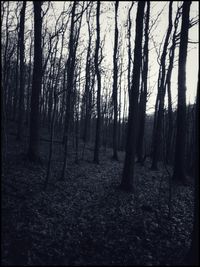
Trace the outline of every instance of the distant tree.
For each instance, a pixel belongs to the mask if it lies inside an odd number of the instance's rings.
[[[136,145],[137,132],[138,116],[138,100],[139,92],[140,76],[140,72],[142,60],[142,47],[143,25],[143,20],[145,4],[145,1],[139,1],[138,4],[136,22],[136,35],[135,39],[134,60],[132,82],[130,94],[129,114],[128,117],[128,125],[126,145],[126,152],[124,165],[122,179],[120,186],[121,189],[127,191],[132,191],[133,189],[134,164],[135,159]]]
[[[180,37],[179,59],[178,66],[178,96],[177,119],[177,127],[176,136],[175,155],[173,175],[173,179],[180,181],[185,181],[186,176],[185,171],[185,163],[186,165],[185,156],[186,134],[186,64],[187,54],[188,40],[189,24],[190,26],[189,16],[191,1],[185,1],[183,4],[182,19],[182,23]]]
[[[97,1],[96,23],[96,32],[97,36],[96,39],[95,58],[95,71],[97,79],[97,112],[96,131],[95,141],[94,156],[94,163],[99,163],[99,155],[100,139],[101,121],[101,77],[99,67],[99,57],[100,39],[100,1]]]
[[[24,104],[24,98],[25,82],[24,63],[24,52],[25,48],[24,41],[24,33],[25,21],[25,17],[26,1],[23,1],[22,10],[21,8],[20,17],[20,22],[19,37],[19,41],[20,59],[20,81],[19,96],[19,100],[18,119],[17,138],[19,140],[23,139],[22,138],[23,129],[24,113],[25,109]]]
[[[117,21],[118,11],[119,1],[115,1],[115,27],[114,44],[113,63],[113,101],[114,113],[113,132],[113,158],[114,160],[118,160],[117,147],[118,142],[117,141],[117,127],[118,109],[118,100],[117,102],[118,94],[118,57],[117,53],[118,49],[118,25]]]
[[[28,155],[30,160],[37,161],[39,158],[39,129],[40,125],[39,110],[39,99],[41,90],[42,74],[42,52],[41,41],[42,23],[41,10],[42,2],[37,1],[33,1],[34,9],[34,55],[33,78],[32,83],[31,102],[30,125],[30,137],[29,142]]]

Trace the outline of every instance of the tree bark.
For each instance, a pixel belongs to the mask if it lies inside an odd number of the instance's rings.
[[[117,98],[118,96],[118,57],[117,53],[118,49],[118,25],[117,21],[119,1],[116,1],[115,4],[115,28],[114,45],[113,64],[113,101],[114,113],[113,132],[113,158],[114,160],[118,160],[117,147],[118,142],[117,141],[117,122],[118,104]]]
[[[186,1],[183,3],[182,22],[180,37],[179,59],[178,66],[178,96],[177,119],[177,125],[176,138],[175,153],[175,157],[173,175],[173,179],[175,180],[184,182],[186,177],[185,170],[185,159],[186,125],[186,66],[187,52],[188,42],[189,20],[189,16],[191,1]]]
[[[145,122],[146,112],[147,92],[147,88],[148,70],[149,50],[148,51],[149,35],[149,27],[150,7],[150,2],[147,1],[146,21],[145,26],[145,37],[143,61],[142,80],[142,88],[140,96],[140,102],[139,107],[140,105],[139,115],[140,121],[139,119],[139,124],[138,139],[137,150],[138,162],[143,163],[144,156],[143,155],[144,138]]]
[[[28,152],[29,158],[30,160],[37,161],[39,160],[39,130],[40,126],[39,109],[39,99],[41,90],[42,74],[42,52],[41,41],[42,23],[41,10],[42,2],[36,1],[33,2],[34,8],[34,55],[33,78],[32,82],[31,103],[30,126],[30,136]]]
[[[24,41],[24,35],[25,19],[26,1],[23,1],[23,3],[20,15],[20,30],[19,35],[20,61],[20,79],[19,98],[19,103],[18,120],[17,139],[17,140],[21,141],[22,140],[23,130],[24,112],[25,110],[24,103],[24,93],[25,83],[24,64],[24,52],[25,48]]]
[[[126,152],[122,179],[120,187],[123,190],[127,191],[131,191],[134,189],[133,182],[134,170],[134,166],[136,146],[137,129],[138,117],[138,100],[139,92],[140,76],[140,72],[142,60],[142,46],[143,24],[143,20],[145,4],[145,1],[139,1],[138,4],[136,22],[136,35],[135,39],[134,60],[132,80],[132,84],[130,94],[129,116],[128,117],[128,126],[126,146]]]
[[[160,66],[158,84],[158,98],[157,96],[158,112],[156,109],[155,112],[154,122],[155,124],[153,136],[153,143],[152,164],[151,168],[154,170],[157,170],[157,166],[158,160],[161,154],[161,152],[163,145],[162,134],[163,126],[164,106],[164,101],[166,89],[165,85],[166,73],[166,61],[167,49],[169,41],[169,39],[172,29],[172,6],[173,2],[171,1],[169,4],[169,21],[168,28],[165,40],[162,54],[161,58],[161,62]]]
[[[74,78],[75,62],[76,54],[74,46],[75,45],[74,40],[74,35],[75,17],[75,13],[77,1],[74,1],[72,8],[71,21],[70,35],[69,44],[69,54],[67,64],[67,83],[66,102],[66,109],[65,120],[64,139],[64,160],[61,177],[61,180],[64,180],[66,167],[67,165],[67,161],[68,143],[69,127],[71,116],[71,98],[73,87]]]
[[[97,4],[96,24],[97,26],[96,30],[97,36],[96,40],[95,59],[95,70],[97,78],[97,112],[96,131],[95,141],[94,156],[94,163],[100,164],[99,163],[99,155],[100,139],[101,121],[101,113],[100,109],[101,107],[101,79],[99,67],[99,57],[100,39],[100,21],[99,23],[100,15],[100,1],[98,1]]]
[[[172,72],[174,64],[174,59],[176,46],[177,30],[179,22],[180,14],[180,10],[178,9],[174,23],[174,29],[172,41],[172,44],[170,48],[169,55],[169,65],[166,77],[166,85],[168,97],[168,120],[166,148],[166,163],[171,163],[172,161],[172,146],[173,126],[173,115],[172,106],[171,87],[171,80]]]

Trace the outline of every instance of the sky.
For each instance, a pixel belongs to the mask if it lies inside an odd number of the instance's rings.
[[[106,68],[107,72],[107,76],[112,76],[113,61],[112,63],[114,40],[114,1],[106,2],[108,1],[101,1],[101,9],[103,13],[101,14],[100,19],[101,39],[105,38],[104,51],[103,49],[104,58],[102,62],[102,68]],[[194,103],[197,89],[197,79],[199,67],[199,50],[197,44],[188,44],[188,52],[186,70],[186,87],[187,85],[186,97],[187,103]],[[154,41],[158,46],[165,36],[168,23],[168,11],[169,1],[163,1],[159,2],[155,1],[151,1],[150,21],[153,21],[162,10],[163,10],[160,17],[152,31]],[[149,56],[149,64],[150,68],[149,73],[149,90],[151,93],[147,105],[147,113],[153,112],[157,93],[157,82],[159,66],[157,62],[157,56],[152,41],[150,41],[149,48],[150,49]],[[121,80],[127,82],[127,74],[125,70],[127,67],[126,63],[127,61],[127,37],[126,39],[127,29],[126,24],[128,13],[131,3],[131,1],[120,1],[119,4],[118,15],[119,33],[122,37],[123,41],[120,47],[121,52],[124,51],[123,59],[124,65],[124,78]],[[176,61],[172,76],[172,92],[173,106],[175,109],[177,97],[177,87],[178,61]],[[135,2],[131,13],[132,23],[132,48],[134,51],[135,23],[136,13],[137,7],[137,3]],[[199,41],[199,27],[197,25],[189,30],[189,39],[194,42]],[[190,19],[199,16],[199,3],[196,1],[192,1],[190,13]],[[83,21],[83,26],[81,30],[82,35],[85,36],[85,44],[87,47],[87,31]],[[63,1],[58,2],[53,2],[57,13],[63,6]],[[181,1],[175,1],[173,5],[173,19],[174,19],[178,4],[180,5]],[[176,59],[178,59],[179,48],[177,46],[176,53]],[[108,81],[103,79],[103,84],[108,85]],[[110,80],[110,91],[112,87],[112,77]],[[95,17],[94,19],[94,27],[95,25]],[[123,94],[123,88],[122,90],[122,96]]]
[[[157,83],[159,67],[155,46],[158,48],[160,44],[165,36],[168,23],[168,13],[169,1],[150,1],[151,6],[150,11],[150,25],[156,19],[158,14],[162,12],[157,22],[151,32],[154,42],[150,39],[149,46],[149,58],[148,89],[150,93],[147,105],[147,113],[152,113],[154,109],[157,91]],[[102,75],[102,93],[108,89],[111,93],[112,88],[113,66],[114,29],[114,5],[115,1],[101,1],[100,30],[101,40],[106,39],[103,48],[103,55],[104,57],[100,67],[104,70],[104,75]],[[118,14],[119,36],[121,36],[122,41],[119,48],[122,60],[123,60],[123,70],[121,94],[121,103],[123,107],[124,97],[124,90],[127,90],[127,62],[128,58],[127,43],[127,21],[128,11],[131,5],[132,1],[120,1],[119,4]],[[197,89],[197,79],[199,68],[199,53],[198,44],[194,43],[188,45],[188,50],[186,70],[186,84],[187,88],[186,95],[186,99],[187,103],[194,103]],[[43,21],[43,27],[47,21],[49,29],[50,27],[54,29],[56,20],[62,11],[65,4],[65,11],[69,7],[70,1],[51,1],[50,7]],[[177,94],[177,87],[178,61],[179,46],[176,49],[176,61],[172,76],[172,91],[173,107],[176,108]],[[84,14],[81,29],[79,47],[78,52],[82,51],[83,47],[87,49],[88,34],[86,22]],[[33,7],[32,2],[27,2],[26,19],[26,31],[32,29],[33,21]],[[135,2],[131,12],[132,26],[131,36],[132,56],[134,52],[135,24],[137,6],[137,2]],[[189,30],[189,39],[193,42],[199,42],[199,23]],[[199,1],[192,1],[190,13],[190,18],[196,18],[199,14]],[[67,30],[65,35],[64,50],[65,54],[67,53],[69,30]],[[180,1],[174,1],[173,6],[173,19],[174,19],[177,8],[182,2]],[[44,11],[50,1],[45,1],[42,7]],[[29,40],[26,40],[26,54],[29,55],[28,50],[29,46],[28,44]],[[93,16],[92,21],[95,30],[96,25],[95,16]],[[86,53],[83,54],[82,63],[84,67],[85,62]],[[94,9],[96,8],[96,1],[93,1]],[[95,43],[95,34],[94,32],[93,42]],[[180,30],[181,23],[179,23],[179,28]],[[81,75],[84,76],[84,70]],[[125,102],[128,102],[127,97]],[[16,3],[14,0],[12,3]]]

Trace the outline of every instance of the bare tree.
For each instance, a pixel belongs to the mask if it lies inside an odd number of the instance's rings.
[[[116,1],[115,4],[115,29],[114,44],[113,63],[113,101],[114,113],[113,132],[113,158],[114,160],[118,160],[117,147],[118,142],[117,141],[117,131],[118,105],[117,97],[118,97],[118,56],[117,54],[118,50],[118,25],[117,21],[118,11],[119,1]]]
[[[140,75],[140,71],[142,60],[142,47],[143,25],[143,20],[145,4],[145,1],[139,1],[138,4],[136,22],[136,35],[135,39],[134,60],[132,82],[130,94],[130,102],[129,106],[128,125],[127,135],[126,148],[126,152],[124,165],[122,179],[120,187],[122,190],[131,191],[133,190],[134,165],[136,148],[137,129],[138,119],[138,99],[139,93]]]
[[[172,145],[173,125],[173,115],[172,106],[171,87],[171,80],[172,72],[174,64],[175,51],[177,44],[177,31],[181,14],[181,8],[178,8],[174,22],[174,30],[172,40],[172,44],[169,51],[169,65],[168,70],[166,76],[166,86],[168,97],[168,126],[167,131],[166,150],[166,163],[172,162],[171,161],[172,149]]]
[[[164,102],[166,89],[165,85],[166,73],[166,61],[167,49],[169,42],[170,35],[172,30],[172,5],[173,3],[172,0],[169,4],[168,23],[168,27],[165,39],[162,53],[161,58],[159,73],[158,82],[158,91],[157,95],[155,112],[154,119],[153,137],[152,158],[152,164],[151,168],[153,169],[157,169],[157,165],[158,159],[160,155],[160,151],[162,138],[163,116],[164,116]]]
[[[24,94],[25,84],[24,75],[25,77],[24,70],[24,52],[25,48],[24,41],[24,33],[25,21],[25,17],[26,1],[23,1],[23,3],[20,15],[20,20],[19,39],[20,58],[20,79],[19,98],[19,105],[18,120],[17,139],[20,140],[22,139],[23,129],[24,113],[25,109],[24,104]]]
[[[143,163],[144,159],[143,153],[144,139],[145,122],[146,114],[147,91],[148,68],[149,54],[149,50],[148,46],[149,42],[149,27],[150,7],[150,3],[151,2],[147,1],[147,7],[145,20],[145,37],[143,53],[143,63],[141,87],[140,99],[139,108],[139,124],[138,137],[137,150],[138,162]]]
[[[100,1],[97,2],[96,21],[96,31],[97,35],[96,39],[95,58],[95,69],[97,80],[97,113],[96,132],[95,140],[94,157],[94,163],[99,163],[99,155],[100,139],[101,121],[101,98],[101,77],[99,67],[99,57],[100,39]]]
[[[30,138],[29,142],[28,155],[30,159],[30,160],[37,161],[39,158],[39,129],[40,125],[39,110],[39,99],[41,90],[42,74],[42,52],[41,41],[42,23],[41,10],[42,2],[37,1],[33,1],[34,9],[34,57],[33,76],[32,85],[31,102],[30,125]]]
[[[76,56],[81,25],[83,12],[85,11],[84,6],[82,6],[82,10],[79,15],[75,13],[77,4],[77,1],[74,1],[72,8],[71,17],[70,35],[69,40],[69,53],[67,63],[67,79],[66,100],[66,111],[65,115],[64,144],[64,161],[62,170],[61,179],[62,180],[64,179],[67,162],[68,143],[69,135],[69,129],[71,117],[73,117],[71,113],[72,113],[72,102],[71,100],[73,91],[75,70]]]
[[[178,66],[178,96],[177,119],[177,125],[176,138],[175,153],[174,168],[173,175],[173,179],[180,181],[184,181],[186,179],[185,168],[185,156],[186,122],[186,64],[187,54],[188,40],[189,24],[190,24],[189,20],[189,16],[191,1],[187,1],[183,3],[182,19],[182,23],[180,37],[179,59]]]

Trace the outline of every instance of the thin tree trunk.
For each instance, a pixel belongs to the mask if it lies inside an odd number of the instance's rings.
[[[97,7],[96,22],[97,26],[96,30],[97,34],[96,44],[95,57],[95,70],[97,78],[97,112],[96,131],[95,141],[94,156],[94,163],[100,164],[99,163],[99,155],[100,139],[101,121],[101,110],[100,112],[101,106],[101,79],[99,67],[99,57],[100,39],[100,21],[99,23],[100,15],[100,1],[97,2]]]
[[[178,10],[176,16],[174,23],[174,31],[172,41],[172,43],[169,54],[169,64],[168,71],[166,77],[166,83],[168,98],[168,125],[167,134],[166,153],[166,163],[170,163],[172,162],[171,158],[172,160],[171,154],[172,156],[172,145],[173,125],[173,115],[172,106],[171,87],[171,79],[174,62],[175,51],[176,47],[176,41],[177,31],[180,15],[181,15],[180,10]]]
[[[77,1],[74,1],[72,9],[71,22],[70,36],[69,43],[69,53],[67,65],[67,83],[66,102],[66,112],[65,116],[64,143],[64,160],[61,177],[61,180],[64,180],[66,167],[67,165],[67,159],[68,145],[69,127],[71,116],[71,98],[73,86],[74,79],[75,61],[76,56],[74,46],[74,29],[75,21],[74,23],[75,12]]]
[[[29,63],[28,78],[27,93],[27,105],[26,118],[26,122],[29,127],[29,121],[30,105],[30,95],[31,81],[32,63],[31,59],[32,53],[32,37],[31,40],[30,46],[29,57]]]
[[[144,52],[143,61],[142,80],[142,90],[140,96],[140,112],[139,116],[140,116],[139,124],[138,139],[137,152],[138,158],[138,162],[143,163],[144,155],[143,157],[144,138],[145,122],[146,116],[146,112],[147,92],[147,88],[148,70],[149,50],[148,46],[149,40],[149,27],[150,7],[150,3],[148,0],[147,2],[146,20],[145,27],[145,35]]]
[[[24,65],[24,52],[25,48],[24,41],[24,33],[25,21],[25,17],[26,1],[23,1],[23,4],[20,16],[20,31],[19,36],[20,54],[20,81],[19,100],[19,104],[18,123],[17,136],[17,140],[22,140],[23,131],[24,113],[25,108],[24,107],[24,90],[25,84]]]
[[[118,58],[117,54],[118,48],[118,26],[117,21],[119,1],[116,1],[115,4],[115,28],[114,45],[113,64],[113,99],[114,113],[113,132],[113,158],[114,160],[118,160],[117,147],[117,121],[118,105],[117,101],[118,93]]]
[[[18,35],[17,50],[16,66],[15,71],[16,74],[15,79],[15,88],[14,99],[13,114],[13,119],[15,122],[16,118],[17,111],[18,99],[18,79],[19,69],[18,71],[19,67],[18,65],[19,59],[19,32]]]

